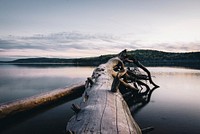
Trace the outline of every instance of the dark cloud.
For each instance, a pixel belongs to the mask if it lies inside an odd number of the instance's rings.
[[[19,46],[20,45],[16,44],[16,41],[14,44],[12,40],[4,40],[0,39],[0,49],[13,49]]]
[[[4,40],[0,39],[0,49],[43,49],[47,48],[45,47],[41,44],[34,44],[33,42],[29,42],[19,41],[14,39],[10,40]]]

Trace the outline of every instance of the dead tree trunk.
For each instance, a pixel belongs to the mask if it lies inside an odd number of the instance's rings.
[[[129,58],[125,49],[116,57],[111,59],[106,63],[101,65],[95,69],[91,78],[86,81],[86,89],[83,95],[83,99],[80,106],[76,105],[72,105],[72,109],[75,111],[75,115],[70,119],[67,125],[66,129],[68,133],[76,133],[80,134],[85,133],[117,133],[125,134],[127,133],[138,134],[142,134],[141,130],[137,124],[132,117],[129,109],[121,93],[125,96],[128,94],[132,96],[134,93],[147,94],[151,91],[150,87],[141,80],[149,80],[150,84],[152,84],[156,87],[159,87],[151,80],[151,75],[147,68],[145,68],[139,61],[135,64],[144,70],[148,75],[139,75],[135,73],[129,68],[125,69],[124,62],[133,62],[133,60]],[[141,92],[144,87],[146,90],[145,92]]]
[[[83,100],[80,106],[73,107],[76,114],[72,117],[68,123],[66,128],[67,132],[72,133],[79,133],[77,134],[86,133],[98,133],[109,134],[118,133],[125,134],[129,133],[137,134],[141,134],[141,130],[137,124],[132,117],[129,109],[120,92],[119,91],[118,87],[122,80],[121,77],[125,75],[126,73],[122,60],[118,57],[110,59],[107,63],[101,65],[95,69],[92,76],[86,84],[86,89],[83,95]],[[132,87],[131,90],[139,90],[126,83],[123,85],[128,88]]]
[[[61,89],[54,90],[49,92],[34,96],[20,100],[12,102],[0,104],[0,119],[13,115],[18,113],[27,111],[35,108],[41,106],[49,104],[65,97],[68,96],[75,94],[77,95],[81,93],[83,93],[85,87],[84,84],[77,84],[70,87],[68,87]]]

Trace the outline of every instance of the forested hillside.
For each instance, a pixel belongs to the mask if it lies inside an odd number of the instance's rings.
[[[137,59],[142,63],[147,66],[185,66],[185,67],[189,66],[193,66],[199,68],[200,68],[200,52],[177,53],[176,53],[151,50],[132,50],[134,51],[129,51],[128,54],[130,57],[134,57]],[[97,57],[81,58],[68,59],[52,58],[36,58],[20,59],[9,62],[5,62],[7,63],[18,64],[64,64],[73,65],[92,66],[96,66],[100,64],[105,62],[112,57],[116,56],[114,55],[102,55]]]

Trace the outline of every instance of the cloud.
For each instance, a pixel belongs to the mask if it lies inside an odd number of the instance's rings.
[[[75,32],[73,33],[60,33],[45,35],[36,35],[28,37],[20,37],[14,36],[8,37],[5,39],[0,39],[0,45],[1,43],[0,49],[43,49],[48,50],[52,49],[56,50],[65,49],[75,49],[79,50],[88,49],[99,49],[112,48],[113,50],[113,47],[120,49],[125,46],[126,47],[134,47],[129,42],[121,40],[119,37],[115,37],[111,35],[107,35],[89,34],[83,34]]]
[[[126,48],[130,50],[137,49],[153,49],[169,51],[200,51],[200,42],[188,42],[180,43],[182,42],[168,43],[145,43],[144,41],[135,39],[134,36],[127,38],[120,36],[121,37],[105,34],[85,34],[77,32],[63,32],[61,33],[56,33],[45,35],[40,34],[26,37],[18,36],[11,36],[0,38],[0,59],[4,58],[13,57],[17,58],[26,57],[51,57],[70,58],[79,57],[98,56],[104,54],[117,53]]]
[[[165,51],[178,52],[183,52],[196,51],[200,51],[200,42],[177,42],[173,43],[159,43],[152,45],[152,49],[158,48],[157,49]]]

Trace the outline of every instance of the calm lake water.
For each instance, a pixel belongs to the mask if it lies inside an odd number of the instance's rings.
[[[150,133],[153,134],[200,134],[200,70],[166,67],[148,67],[154,76],[153,79],[160,87],[153,92],[151,98],[150,102],[146,105],[135,110],[135,106],[131,106],[130,108],[135,119],[141,128],[152,126],[156,129]],[[19,99],[55,89],[71,85],[71,84],[85,81],[87,77],[92,75],[93,67],[39,67],[7,65],[0,65],[0,103]],[[65,134],[65,127],[69,118],[74,114],[70,107],[74,103],[79,104],[81,99],[76,99],[71,101],[62,103],[53,106],[41,111],[31,114],[25,118],[5,121],[9,125],[5,125],[3,129],[0,124],[0,133],[3,134],[44,134],[46,133],[51,134]]]

